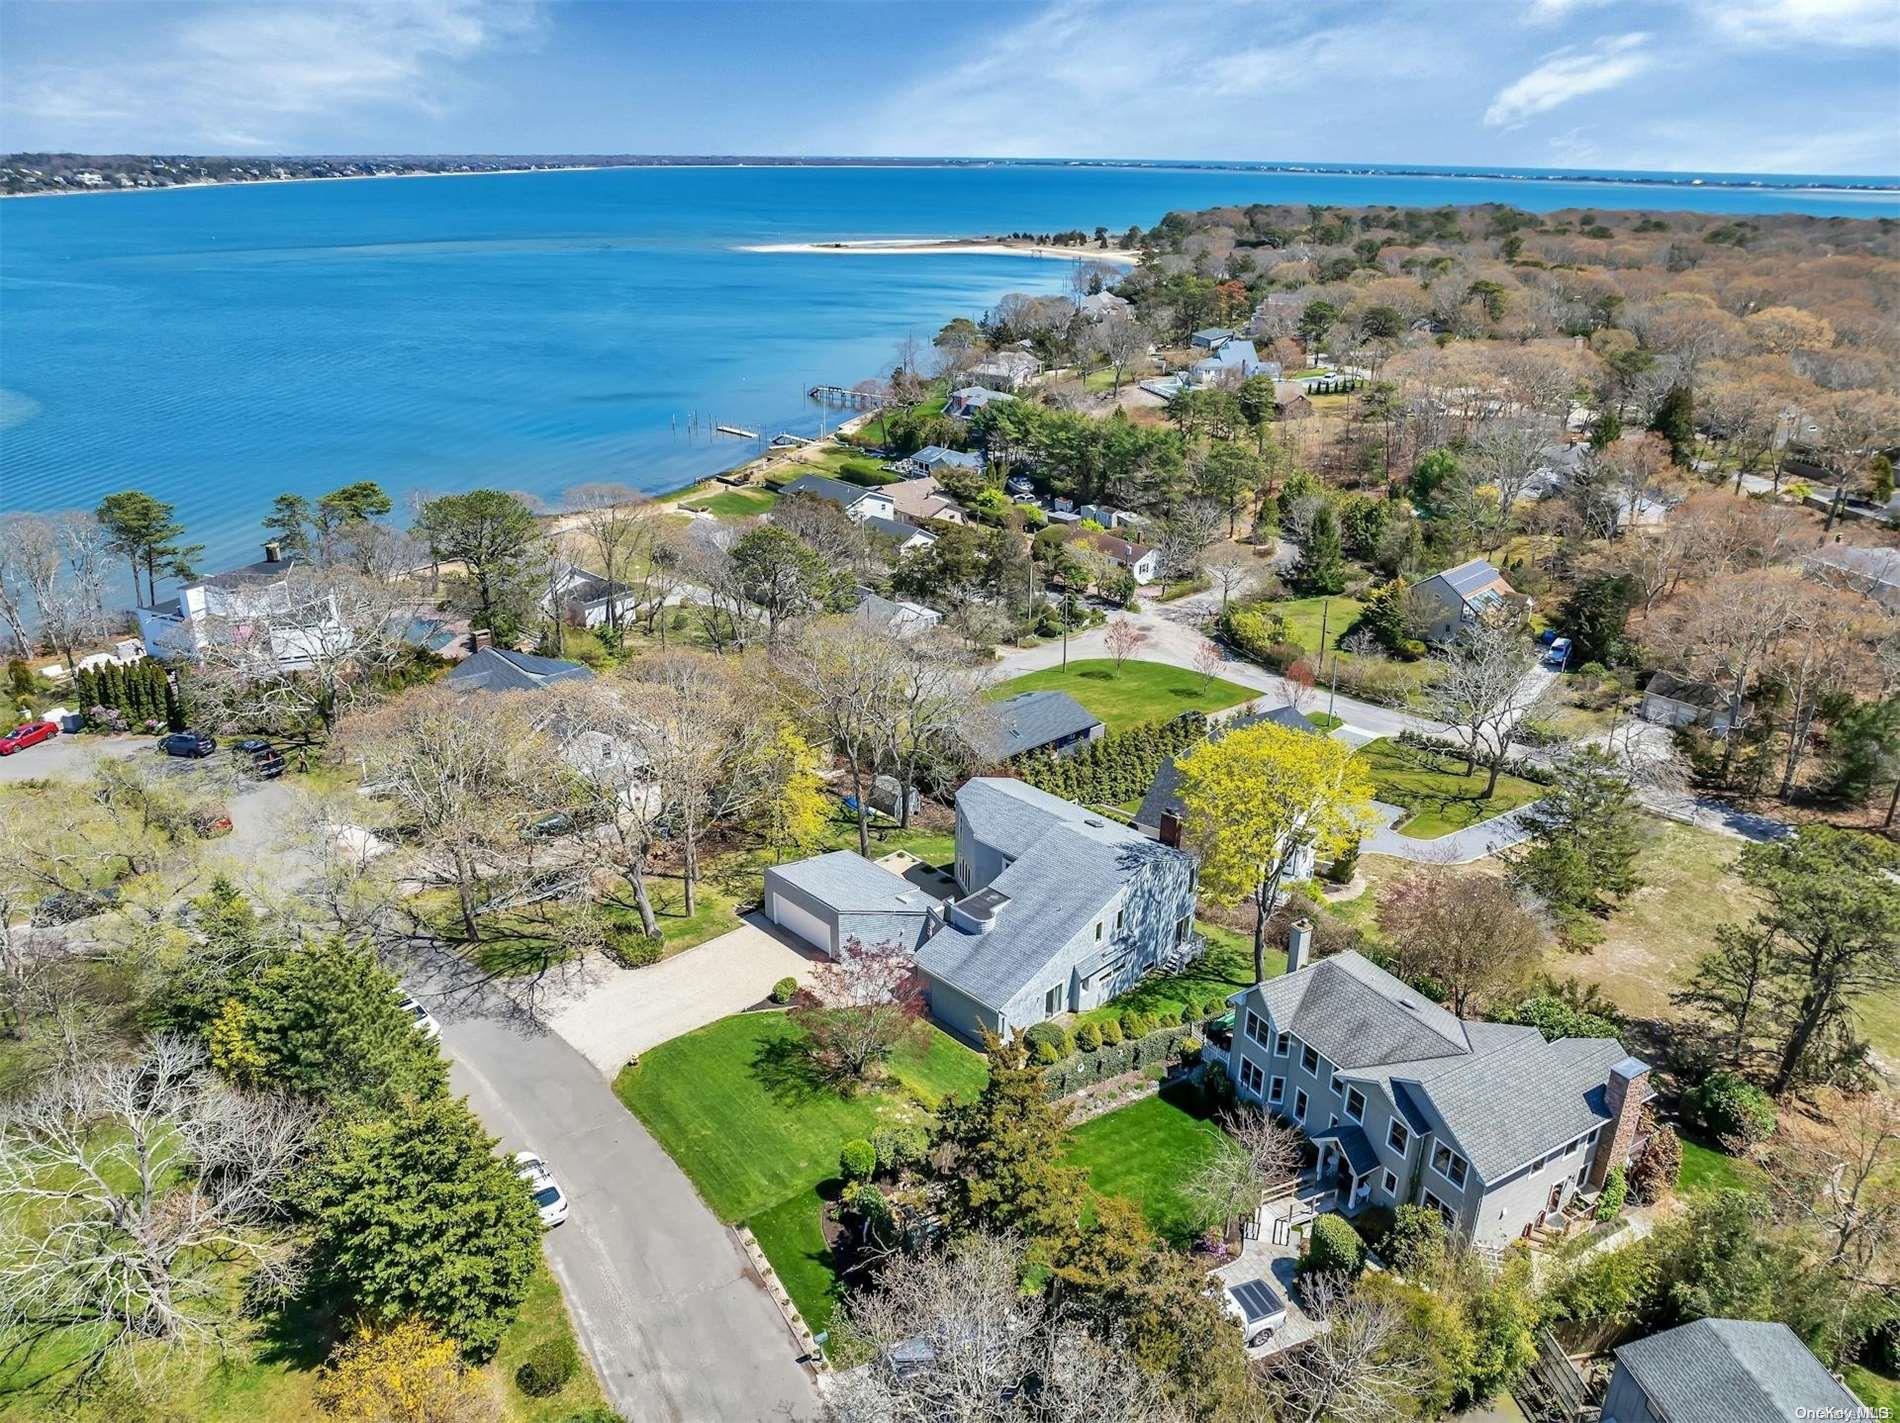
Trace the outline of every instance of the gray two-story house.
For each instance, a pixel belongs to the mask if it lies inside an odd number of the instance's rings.
[[[1192,944],[1198,867],[1192,857],[1086,809],[1011,778],[975,778],[957,793],[956,864],[957,897],[945,906],[943,927],[920,946],[916,961],[927,979],[931,1014],[945,1027],[973,1041],[987,1031],[1003,1035],[1060,1014],[1105,1004]]]
[[[1233,996],[1236,1024],[1227,1066],[1240,1096],[1299,1126],[1317,1148],[1320,1176],[1336,1182],[1341,1210],[1417,1203],[1438,1210],[1453,1231],[1479,1244],[1504,1245],[1601,1186],[1611,1168],[1631,1159],[1639,1113],[1648,1096],[1647,1067],[1613,1039],[1545,1039],[1536,1028],[1460,1019],[1353,951],[1306,963],[1311,928],[1302,920],[1289,939],[1288,973]]]

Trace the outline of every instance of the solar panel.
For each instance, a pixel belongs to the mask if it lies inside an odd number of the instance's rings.
[[[1253,1324],[1285,1313],[1285,1304],[1265,1281],[1257,1279],[1230,1286],[1230,1291],[1241,1307],[1248,1323]]]

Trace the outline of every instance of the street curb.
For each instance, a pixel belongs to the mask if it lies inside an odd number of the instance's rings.
[[[751,1263],[766,1285],[768,1292],[792,1331],[805,1356],[804,1361],[821,1380],[832,1371],[817,1341],[748,1227],[740,1225],[733,1228]]]

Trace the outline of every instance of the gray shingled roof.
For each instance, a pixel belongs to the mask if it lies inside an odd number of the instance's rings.
[[[861,520],[861,526],[867,530],[903,542],[907,542],[921,531],[914,526],[881,516],[873,515]]]
[[[783,489],[783,494],[805,493],[833,502],[848,508],[873,491],[862,486],[827,476],[815,474],[805,474],[790,482]]]
[[[1181,803],[1177,794],[1179,775],[1175,759],[1169,758],[1161,764],[1134,817],[1136,825],[1158,829],[1164,812],[1180,813]],[[1222,727],[1223,731],[1239,730],[1265,722],[1317,736],[1326,734],[1294,707],[1282,706],[1265,712],[1231,720]]]
[[[1620,1366],[1636,1380],[1661,1423],[1695,1423],[1718,1416],[1728,1423],[1785,1423],[1800,1416],[1826,1417],[1824,1410],[1851,1410],[1833,1416],[1856,1417],[1861,1405],[1784,1323],[1704,1319],[1619,1346],[1615,1351]]]
[[[839,850],[773,868],[772,873],[840,912],[924,912],[934,901],[929,894],[899,876],[849,851]]]
[[[1428,1106],[1482,1180],[1494,1182],[1551,1149],[1566,1144],[1610,1119],[1605,1089],[1610,1068],[1628,1057],[1615,1039],[1564,1039],[1548,1044],[1535,1027],[1462,1021],[1353,951],[1325,958],[1294,974],[1263,983],[1255,991],[1272,1012],[1276,1025],[1311,1045],[1348,1080],[1371,1082],[1384,1090],[1415,1128],[1425,1126]]]
[[[582,664],[491,647],[478,650],[451,670],[446,679],[447,684],[459,691],[501,691],[536,690],[559,681],[592,679],[594,673]]]
[[[1309,1133],[1309,1139],[1316,1143],[1330,1139],[1336,1141],[1355,1175],[1364,1176],[1379,1166],[1379,1159],[1360,1125],[1343,1122],[1337,1125]]]
[[[1001,743],[995,754],[1000,759],[1006,760],[1098,725],[1099,721],[1074,698],[1065,692],[1049,690],[1024,692],[994,704],[994,713],[1001,732]]]
[[[1046,973],[1052,956],[1105,907],[1124,884],[1144,873],[1187,873],[1189,858],[1138,833],[1018,780],[976,777],[957,791],[958,815],[976,838],[1014,860],[989,886],[1002,899],[989,932],[976,935],[949,925],[926,941],[916,954],[921,967],[977,1001],[998,1009]]]

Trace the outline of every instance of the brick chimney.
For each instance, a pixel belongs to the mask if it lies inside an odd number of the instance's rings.
[[[1313,926],[1310,919],[1302,918],[1291,924],[1286,954],[1286,973],[1290,975],[1306,965],[1311,945]]]
[[[282,561],[280,542],[275,541],[268,541],[263,544],[264,556],[263,561],[267,564],[275,564]]]
[[[1635,1140],[1641,1110],[1652,1094],[1647,1079],[1650,1066],[1631,1055],[1611,1066],[1606,1086],[1606,1106],[1612,1116],[1599,1137],[1588,1180],[1591,1189],[1600,1189],[1614,1166],[1627,1164]]]
[[[469,637],[469,646],[472,654],[492,645],[492,634],[489,629],[478,628],[471,630]]]

